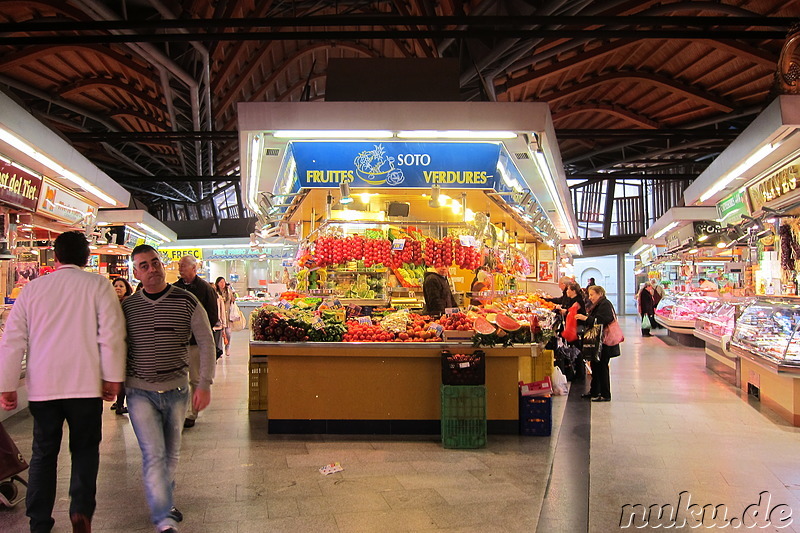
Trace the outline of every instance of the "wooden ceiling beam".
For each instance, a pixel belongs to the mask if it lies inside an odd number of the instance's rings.
[[[617,105],[597,104],[587,103],[582,105],[572,106],[562,111],[554,112],[552,116],[554,123],[565,118],[578,113],[594,111],[622,118],[628,121],[647,129],[658,129],[660,126],[658,122],[636,113],[622,106]]]
[[[536,95],[540,99],[548,101],[551,105],[556,101],[572,95],[579,91],[606,83],[630,80],[639,82],[643,81],[702,103],[709,107],[726,113],[731,111],[735,108],[734,104],[695,87],[677,82],[673,79],[658,75],[644,72],[616,72],[599,76],[573,85],[562,90]]]

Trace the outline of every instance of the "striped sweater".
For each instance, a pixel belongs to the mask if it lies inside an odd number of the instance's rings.
[[[193,333],[197,340],[201,358],[199,388],[209,389],[213,379],[215,363],[215,347],[206,312],[195,296],[184,290],[170,285],[167,291],[155,301],[149,298],[140,290],[124,300],[122,307],[127,323],[128,349],[126,386],[150,391],[165,390],[188,386],[188,352],[189,340]]]

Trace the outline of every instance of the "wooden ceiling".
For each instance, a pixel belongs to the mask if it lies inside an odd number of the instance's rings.
[[[0,88],[66,137],[79,150],[148,206],[165,201],[198,201],[238,175],[237,101],[325,100],[327,64],[331,58],[457,58],[461,66],[460,87],[463,100],[546,101],[550,104],[567,176],[581,181],[625,177],[648,179],[691,179],[697,176],[772,99],[773,74],[790,25],[800,16],[800,0],[656,1],[585,0],[495,1],[423,0],[350,1],[158,0],[64,0],[0,1]]]

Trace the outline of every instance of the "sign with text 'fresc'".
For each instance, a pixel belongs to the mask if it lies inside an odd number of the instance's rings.
[[[327,188],[336,187],[343,182],[349,182],[353,187],[428,188],[436,184],[443,187],[460,188],[493,189],[498,178],[497,165],[500,154],[500,145],[496,143],[394,142],[299,142],[291,143],[296,164],[298,181],[301,188]]]

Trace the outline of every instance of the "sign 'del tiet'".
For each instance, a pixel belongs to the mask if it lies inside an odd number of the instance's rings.
[[[35,211],[37,206],[42,185],[42,178],[38,176],[25,171],[13,165],[0,160],[0,202],[9,205],[22,208],[31,211]]]

